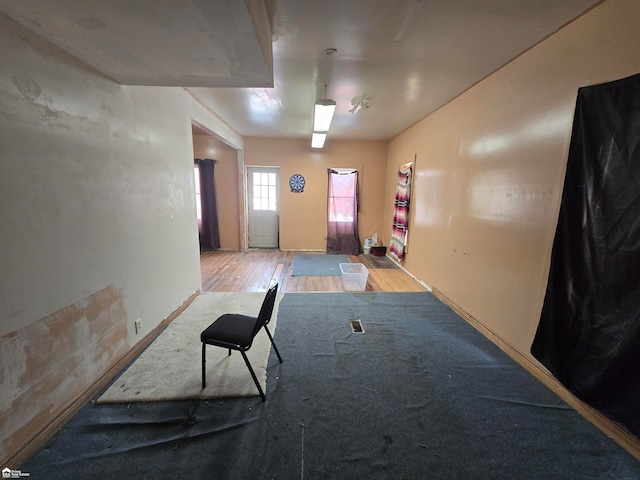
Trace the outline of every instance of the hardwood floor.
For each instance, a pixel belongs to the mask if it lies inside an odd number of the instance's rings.
[[[265,291],[272,280],[277,281],[281,292],[344,292],[341,276],[291,276],[293,262],[296,252],[284,252],[277,250],[252,250],[247,252],[235,251],[206,251],[201,253],[202,291],[213,292],[244,292]],[[381,264],[391,262],[390,259],[361,254],[349,257],[351,263],[362,263],[369,272],[365,291],[396,292],[413,292],[426,291],[426,289],[400,268],[380,268]]]

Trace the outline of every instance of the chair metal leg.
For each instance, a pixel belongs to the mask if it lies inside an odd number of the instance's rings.
[[[259,383],[255,373],[246,355],[246,353],[242,350],[240,350],[245,362],[258,389],[263,402],[267,399]]]
[[[206,375],[205,371],[206,355],[206,343],[203,342],[202,345],[202,389],[205,389],[206,385]]]
[[[265,324],[264,327],[266,331],[266,332],[276,353],[280,363],[283,363],[283,361],[277,347],[269,330]]]

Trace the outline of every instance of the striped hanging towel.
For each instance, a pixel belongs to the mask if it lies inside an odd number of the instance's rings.
[[[390,252],[400,261],[404,256],[407,239],[407,235],[409,218],[409,209],[411,188],[412,166],[411,162],[400,167],[398,171],[398,176],[394,207],[394,213],[390,246]]]

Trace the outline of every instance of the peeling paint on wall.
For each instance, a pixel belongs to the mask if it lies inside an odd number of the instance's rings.
[[[35,79],[25,73],[20,75],[15,75],[13,78],[14,83],[17,88],[24,97],[28,99],[33,100],[37,99],[40,95],[42,91],[40,86]]]
[[[0,270],[4,275],[0,294],[0,454],[21,450],[32,436],[90,388],[95,381],[138,342],[200,285],[199,254],[195,204],[191,200],[193,185],[192,110],[204,129],[222,128],[228,137],[227,127],[196,103],[191,95],[180,88],[121,86],[0,12],[0,245]],[[130,320],[143,317],[144,331],[137,335]],[[242,145],[239,135],[234,143]]]
[[[107,287],[79,301],[21,329],[0,337],[0,423],[2,427],[2,437],[0,441],[0,458],[5,458],[29,440],[80,395],[114,363],[130,350],[127,334],[127,316],[123,305],[121,293],[113,287]]]

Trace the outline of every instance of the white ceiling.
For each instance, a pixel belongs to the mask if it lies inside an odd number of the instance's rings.
[[[292,138],[311,138],[313,102],[325,95],[337,101],[337,109],[328,138],[359,140],[389,140],[567,24],[603,0],[99,0],[0,0],[0,11],[121,84],[183,86],[241,135]],[[358,113],[348,112],[364,96],[369,106]],[[324,53],[329,47],[338,50],[332,56]]]

